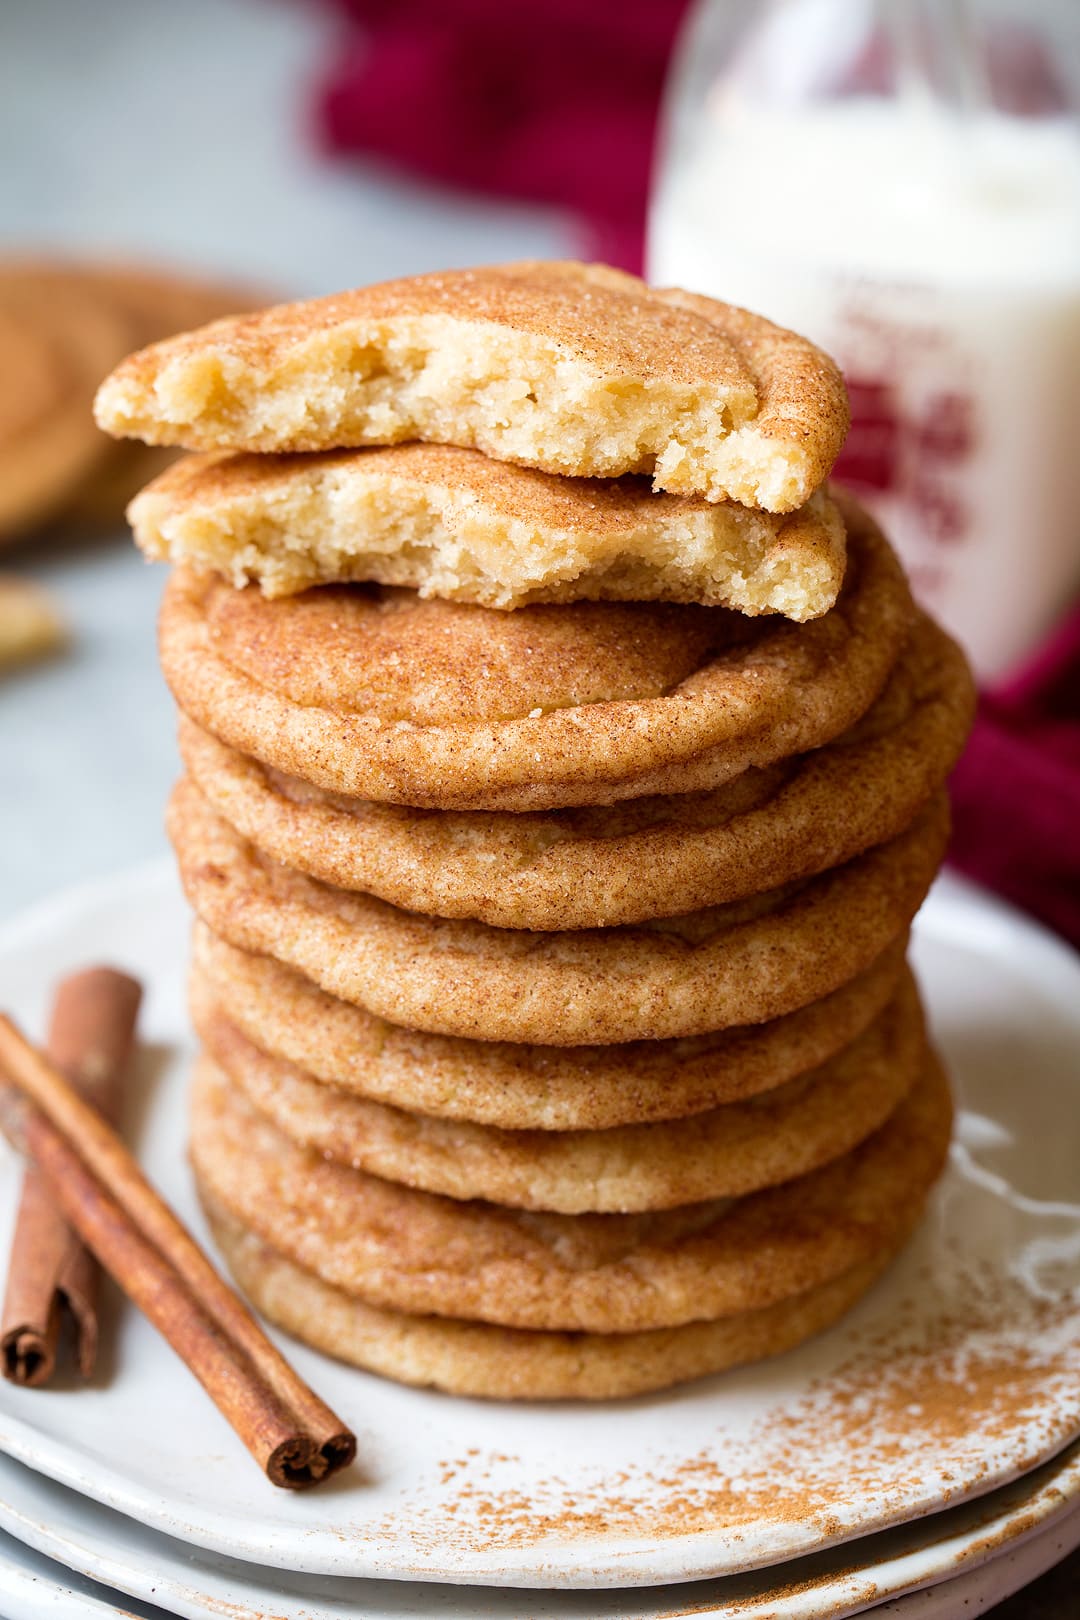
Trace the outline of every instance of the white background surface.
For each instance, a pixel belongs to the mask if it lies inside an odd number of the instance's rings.
[[[403,181],[372,165],[326,161],[313,149],[313,91],[341,36],[336,13],[308,0],[0,0],[0,252],[48,247],[154,260],[251,279],[291,297],[441,267],[574,251],[573,227],[555,215],[457,196]],[[120,536],[91,545],[53,541],[0,556],[0,565],[38,575],[55,592],[75,631],[74,649],[62,659],[0,679],[0,916],[75,880],[113,870],[165,848],[161,809],[176,768],[171,705],[155,665],[154,618],[163,578]]]

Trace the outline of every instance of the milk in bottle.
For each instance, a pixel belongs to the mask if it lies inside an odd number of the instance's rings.
[[[973,10],[942,0],[935,14],[966,18],[968,31],[938,39],[896,29],[897,3],[880,8],[838,0],[780,0],[743,50],[706,84],[692,119],[674,128],[653,201],[648,276],[744,304],[814,338],[841,363],[852,398],[853,428],[835,475],[866,498],[901,551],[919,596],[962,639],[983,677],[1006,671],[1045,632],[1080,581],[1080,127],[1070,114],[1060,45],[1052,55],[1034,28],[1035,7],[1024,7],[1024,29],[1011,35],[1013,60],[1000,60],[1001,34],[972,28]],[[920,47],[968,55],[938,77],[914,53]],[[1001,81],[1011,86],[1012,111],[994,104]],[[995,82],[977,56],[998,63]]]

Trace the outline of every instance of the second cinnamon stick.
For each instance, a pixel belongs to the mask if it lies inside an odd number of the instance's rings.
[[[33,1163],[26,1168],[11,1251],[0,1331],[0,1370],[10,1381],[34,1387],[48,1383],[55,1370],[59,1340],[65,1316],[73,1328],[76,1365],[84,1379],[92,1376],[99,1341],[98,1302],[100,1275],[98,1264],[65,1219],[41,1171]],[[94,967],[68,976],[57,988],[51,1016],[47,1049],[50,1059],[87,1102],[114,1123],[119,1111],[121,1080],[132,1049],[141,988],[136,979],[109,967]]]

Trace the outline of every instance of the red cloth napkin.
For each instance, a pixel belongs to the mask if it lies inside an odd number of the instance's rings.
[[[645,211],[660,94],[670,50],[688,0],[492,0],[338,0],[349,26],[320,101],[322,134],[330,151],[377,154],[415,173],[483,193],[555,204],[579,213],[587,227],[586,254],[635,270],[641,267]],[[1025,670],[1000,690],[984,695],[972,741],[953,779],[955,822],[952,861],[961,870],[1037,916],[1080,946],[1080,609]]]
[[[982,695],[975,731],[951,782],[955,825],[950,860],[956,867],[1044,921],[1080,948],[1080,611],[1078,607],[1024,669],[1002,688]]]
[[[643,259],[644,219],[659,100],[670,52],[686,0],[431,0],[338,0],[350,22],[320,101],[321,132],[330,151],[377,154],[415,173],[485,194],[544,202],[573,210],[586,226],[585,254],[638,271]]]

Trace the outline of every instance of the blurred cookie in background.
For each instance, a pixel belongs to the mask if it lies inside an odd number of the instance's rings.
[[[223,315],[250,309],[265,301],[251,290],[133,265],[23,259],[0,265],[0,544],[12,543],[57,520],[83,530],[120,524],[127,500],[170,461],[172,453],[113,442],[96,428],[90,411],[93,394],[102,377],[130,350]]]
[[[39,526],[53,516],[108,454],[108,443],[93,424],[89,408],[96,380],[123,350],[129,330],[118,308],[76,277],[41,265],[19,263],[0,267],[0,539],[10,540]]]
[[[145,485],[163,472],[175,458],[174,453],[141,446],[124,446],[113,444],[95,465],[93,470],[76,489],[65,506],[56,516],[58,522],[79,533],[115,528],[122,523],[127,504]]]
[[[50,596],[34,582],[14,575],[0,575],[0,674],[16,666],[36,660],[62,648],[68,640],[67,629]]]

